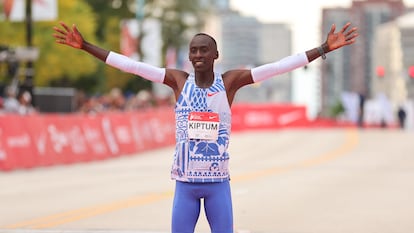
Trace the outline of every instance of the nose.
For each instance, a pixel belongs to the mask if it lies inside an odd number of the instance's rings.
[[[201,51],[198,49],[197,51],[196,49],[195,56],[196,57],[201,57],[202,55]]]

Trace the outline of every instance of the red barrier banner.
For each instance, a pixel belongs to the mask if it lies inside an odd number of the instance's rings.
[[[30,116],[24,116],[24,120],[22,121],[22,125],[25,131],[30,135],[31,141],[31,146],[30,144],[31,152],[31,159],[35,162],[35,166],[50,166],[58,163],[53,160],[54,155],[48,133],[47,121],[46,121],[48,117],[43,115],[32,115]]]
[[[175,120],[172,108],[162,108],[138,112],[118,112],[93,115],[73,114],[43,114],[27,116],[11,115],[0,115],[0,170],[9,170],[76,163],[98,160],[140,152],[165,146],[173,145],[175,138]]]
[[[89,149],[88,155],[85,160],[88,161],[100,160],[105,159],[117,154],[117,151],[115,150],[112,151],[110,147],[116,142],[112,141],[110,136],[108,140],[104,132],[104,124],[103,126],[104,119],[104,115],[87,115],[84,116],[80,126],[81,126],[82,132],[84,136],[85,142]]]
[[[130,114],[118,113],[112,113],[103,117],[104,133],[108,143],[111,143],[112,147],[111,148],[113,155],[130,154],[135,152],[135,143],[133,139],[130,120]]]
[[[131,112],[109,112],[95,115],[73,114],[42,114],[26,116],[12,115],[0,115],[0,171],[67,164],[99,160],[125,155],[129,155],[148,150],[173,145],[175,141],[175,122],[174,109],[169,107]],[[285,127],[311,127],[317,125],[334,125],[334,123],[328,122],[317,123],[308,121],[305,107],[292,105],[260,104],[235,104],[232,109],[232,132],[247,130],[266,129],[277,129]]]
[[[31,140],[31,136],[24,126],[24,122],[27,117],[21,116],[2,115],[0,118],[0,169],[4,170],[8,170],[24,168],[29,168],[35,166],[34,158],[32,155],[34,150],[33,145]]]
[[[235,131],[247,130],[266,129],[275,129],[285,127],[292,127],[305,126],[309,124],[306,114],[306,107],[302,106],[288,105],[264,104],[238,104],[232,107],[232,130]]]

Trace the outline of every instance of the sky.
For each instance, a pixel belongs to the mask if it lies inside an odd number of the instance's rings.
[[[293,49],[292,53],[299,53],[317,47],[325,41],[326,37],[321,37],[320,31],[322,8],[331,7],[351,7],[353,0],[289,0],[285,1],[267,0],[230,0],[230,4],[231,8],[238,11],[243,15],[256,17],[260,22],[267,23],[286,23],[290,25],[293,33]],[[300,70],[293,72],[293,78],[292,101],[298,104],[305,104],[308,109],[308,116],[311,118],[315,117],[319,111],[319,101],[317,95],[315,98],[316,89],[318,88],[317,81],[317,70],[310,68],[307,73]],[[405,6],[414,7],[414,0],[404,0]],[[337,25],[337,30],[343,26]]]
[[[321,9],[327,7],[350,7],[352,3],[352,0],[289,0],[285,1],[265,0],[230,0],[230,4],[231,8],[238,11],[242,14],[248,16],[255,16],[260,22],[267,23],[287,23],[291,26],[293,34],[293,52],[301,52],[315,47],[321,44],[326,38],[321,38],[320,31]],[[405,6],[414,6],[414,0],[404,0]],[[337,29],[341,27],[343,25],[337,25]]]

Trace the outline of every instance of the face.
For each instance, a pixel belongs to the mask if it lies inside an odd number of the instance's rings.
[[[213,41],[209,36],[205,35],[196,35],[192,40],[190,44],[189,51],[189,60],[191,61],[195,71],[201,72],[205,71],[209,71],[213,70],[214,60],[218,58],[218,54],[217,47]]]

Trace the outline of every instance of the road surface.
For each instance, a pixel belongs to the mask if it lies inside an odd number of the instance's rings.
[[[384,130],[378,129],[299,129],[295,130],[264,131],[233,134],[230,146],[233,202],[235,228],[237,233],[403,233],[414,232],[414,132],[401,131],[397,129]],[[0,232],[22,233],[169,233],[174,183],[169,177],[173,148],[169,147],[134,155],[127,155],[103,161],[0,173]],[[208,233],[210,228],[202,211],[196,229],[196,233]]]

